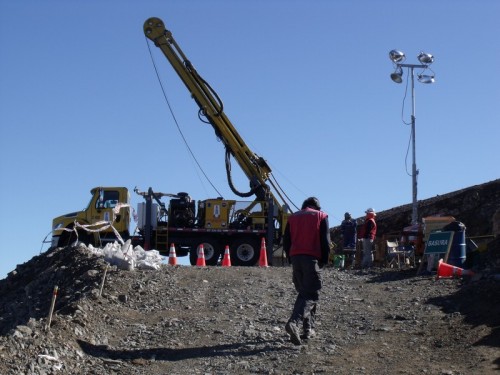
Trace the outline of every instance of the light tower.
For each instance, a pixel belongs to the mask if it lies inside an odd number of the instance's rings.
[[[434,56],[428,53],[421,52],[417,57],[420,63],[421,64],[404,64],[406,57],[403,52],[396,50],[390,50],[389,56],[395,67],[395,71],[390,76],[393,81],[397,83],[403,83],[403,68],[407,68],[411,79],[412,110],[411,117],[411,130],[412,152],[412,216],[411,223],[412,225],[417,224],[418,220],[417,186],[417,179],[418,171],[416,165],[416,151],[415,128],[415,100],[414,77],[414,69],[422,69],[420,73],[417,76],[419,82],[429,84],[434,83],[435,79],[434,72],[428,67],[434,62]],[[432,75],[424,74],[426,70],[430,70]]]

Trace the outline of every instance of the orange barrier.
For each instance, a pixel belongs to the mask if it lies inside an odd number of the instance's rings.
[[[173,266],[177,265],[177,260],[175,248],[175,245],[172,243],[170,247],[169,253],[169,257],[168,264]]]
[[[230,254],[229,247],[230,246],[226,245],[223,259],[222,263],[222,267],[230,267],[231,265]]]
[[[267,254],[265,239],[264,236],[261,241],[260,255],[259,260],[259,266],[262,267],[268,267]]]
[[[205,267],[206,265],[204,253],[204,248],[203,244],[201,244],[199,245],[198,256],[196,266]]]
[[[462,269],[462,268],[450,265],[451,264],[444,263],[442,259],[440,259],[438,265],[436,279],[443,278],[459,278],[465,276],[470,276],[474,275],[474,272],[467,270]]]

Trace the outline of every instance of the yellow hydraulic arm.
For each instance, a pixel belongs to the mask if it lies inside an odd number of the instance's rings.
[[[251,192],[244,194],[236,192],[230,181],[230,188],[238,195],[247,197],[255,194],[258,200],[264,200],[271,191],[266,184],[271,174],[271,169],[265,160],[250,150],[225,114],[222,102],[206,81],[199,75],[191,63],[186,57],[174,39],[171,32],[166,29],[162,20],[153,17],[148,19],[144,24],[144,34],[159,47],[190,92],[200,109],[199,114],[200,119],[205,118],[213,127],[217,136],[222,140],[226,149],[226,164],[230,154],[236,159],[250,182]],[[273,195],[274,202],[279,204]]]

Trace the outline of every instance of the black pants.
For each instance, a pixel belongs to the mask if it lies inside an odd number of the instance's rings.
[[[293,309],[290,320],[297,324],[300,328],[301,324],[305,330],[312,329],[315,327],[315,318],[317,306],[319,299],[319,292],[322,286],[322,277],[321,270],[318,264],[318,260],[314,257],[306,255],[291,256],[291,261],[293,269],[293,282],[298,293]]]

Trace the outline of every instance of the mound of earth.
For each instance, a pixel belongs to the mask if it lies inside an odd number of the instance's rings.
[[[365,272],[324,267],[324,284],[319,312],[318,335],[301,346],[292,345],[284,329],[295,298],[290,267],[212,267],[162,266],[160,270],[125,271],[106,266],[104,260],[83,247],[51,249],[20,266],[0,282],[0,374],[328,374],[497,374],[500,369],[500,294],[498,275],[477,275],[471,280],[437,279],[433,276],[416,275],[416,269],[399,270],[380,268]],[[50,327],[47,323],[56,284],[58,291]]]

